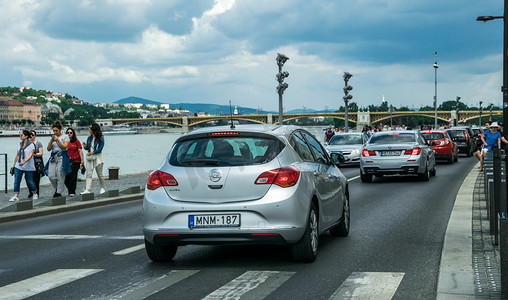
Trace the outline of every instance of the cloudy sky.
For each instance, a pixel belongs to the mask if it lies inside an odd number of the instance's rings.
[[[130,96],[140,97],[165,103],[206,103],[227,104],[229,100],[235,105],[277,111],[278,107],[275,75],[278,71],[275,59],[278,52],[287,55],[290,60],[282,68],[290,74],[286,81],[289,85],[284,95],[284,109],[336,109],[343,104],[343,72],[352,72],[353,99],[360,107],[372,104],[379,105],[384,94],[385,101],[396,106],[418,107],[432,104],[434,93],[434,60],[438,60],[438,102],[453,100],[459,95],[469,106],[477,106],[479,100],[501,106],[503,21],[476,22],[477,15],[503,15],[503,0],[451,0],[177,0],[0,0],[1,13],[0,22],[0,86],[22,86],[67,93],[89,102],[111,102]]]

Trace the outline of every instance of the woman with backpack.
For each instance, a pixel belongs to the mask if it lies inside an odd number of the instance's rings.
[[[16,155],[13,166],[11,169],[11,175],[14,175],[14,196],[9,199],[10,202],[15,202],[19,201],[20,184],[22,179],[24,173],[28,182],[28,186],[29,190],[33,193],[32,199],[37,201],[38,196],[33,178],[33,175],[35,171],[35,166],[33,158],[35,147],[33,143],[29,140],[30,132],[27,130],[23,130],[20,136],[21,141],[18,147]]]
[[[45,175],[43,169],[44,169],[43,154],[43,146],[41,142],[36,139],[36,134],[35,130],[30,130],[30,141],[35,145],[34,156],[33,155],[35,166],[35,171],[33,177],[36,189],[36,194],[40,196],[39,188],[40,178]],[[34,194],[30,191],[28,198],[32,198]],[[29,185],[27,177],[25,175],[25,179],[27,186]]]

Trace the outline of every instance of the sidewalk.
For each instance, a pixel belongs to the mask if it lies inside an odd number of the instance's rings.
[[[106,193],[99,194],[100,185],[97,178],[93,179],[91,192],[95,194],[93,200],[84,200],[79,193],[85,189],[85,181],[78,182],[76,190],[77,194],[75,197],[68,197],[66,188],[63,195],[65,199],[65,204],[52,206],[48,202],[52,202],[54,190],[51,184],[45,184],[40,186],[40,196],[38,200],[33,201],[28,198],[28,190],[24,181],[22,182],[18,204],[8,201],[13,195],[13,190],[9,188],[8,193],[0,192],[0,223],[15,220],[57,213],[91,207],[121,202],[134,200],[143,198],[146,181],[150,171],[143,172],[118,176],[118,180],[109,180],[106,175],[105,185]],[[30,210],[30,204],[34,207]]]
[[[493,240],[489,232],[489,221],[487,217],[487,211],[484,191],[483,172],[477,172],[478,163],[467,176],[458,192],[448,225],[443,246],[436,299],[440,300],[461,299],[501,299],[500,261],[498,247],[492,244]]]

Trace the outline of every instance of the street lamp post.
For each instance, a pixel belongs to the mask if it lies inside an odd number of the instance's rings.
[[[480,101],[479,102],[479,126],[481,129],[482,123],[481,119],[482,115],[482,103],[484,102]]]
[[[457,126],[459,121],[460,121],[459,114],[459,106],[460,102],[458,101],[462,98],[458,96],[456,98],[456,117],[454,121],[454,126]]]
[[[345,87],[343,88],[345,96],[344,95],[343,99],[345,103],[345,132],[348,132],[348,106],[349,100],[350,100],[354,97],[348,93],[353,89],[353,87],[348,85],[348,82],[353,75],[347,72],[344,72],[343,78],[345,83]]]
[[[492,122],[492,115],[493,103],[490,103],[489,108],[489,113],[490,113],[489,117],[489,121]]]
[[[438,67],[437,60],[436,60],[433,66],[435,70],[435,92],[434,101],[435,119],[434,128],[436,129],[438,128],[437,117],[437,71]]]
[[[390,115],[390,130],[393,130],[392,114],[393,111],[393,107],[390,103],[390,109],[389,107]]]
[[[508,19],[507,21],[508,15],[508,0],[504,0],[504,16],[480,16],[475,20],[485,22],[496,19],[504,19],[503,45],[503,85],[501,89],[503,96],[503,124],[508,124],[508,56]]]
[[[276,79],[279,83],[276,89],[279,96],[279,117],[278,121],[279,125],[283,125],[283,107],[282,96],[285,90],[288,86],[288,84],[284,82],[284,78],[288,77],[289,73],[286,71],[282,72],[282,67],[284,64],[289,58],[283,54],[278,53],[278,55],[276,59],[279,71],[276,76]]]

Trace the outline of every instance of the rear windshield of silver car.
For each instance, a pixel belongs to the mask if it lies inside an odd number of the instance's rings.
[[[169,161],[171,165],[176,166],[240,166],[262,164],[269,162],[275,158],[284,148],[284,144],[276,138],[268,136],[252,136],[239,135],[235,136],[226,136],[220,137],[204,136],[194,139],[185,140],[176,143],[171,153]]]
[[[381,143],[386,143],[390,144],[397,143],[411,143],[415,142],[415,134],[413,133],[391,133],[389,134],[381,134],[372,136],[369,141],[370,144]]]
[[[363,144],[362,136],[360,135],[336,135],[334,136],[333,136],[329,143],[329,145],[346,145],[359,144]]]

